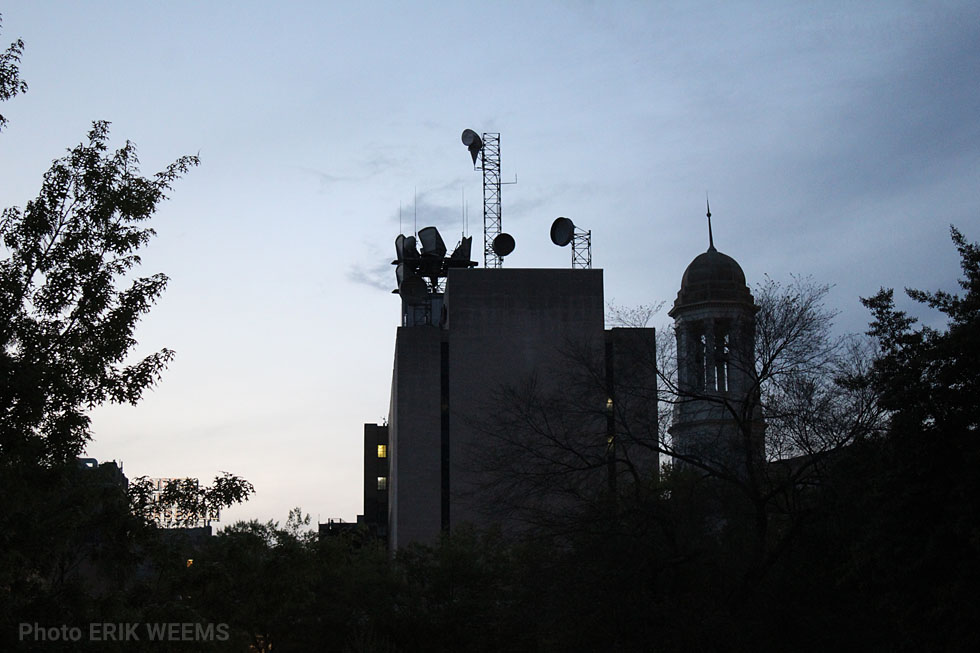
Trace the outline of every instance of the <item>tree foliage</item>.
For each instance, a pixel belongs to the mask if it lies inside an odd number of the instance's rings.
[[[28,87],[27,83],[20,78],[19,64],[24,48],[24,43],[21,39],[17,39],[8,46],[6,50],[0,52],[0,101],[5,101],[27,91]],[[0,114],[0,131],[8,123],[5,117]],[[0,15],[0,27],[2,27],[2,15]]]
[[[895,308],[893,289],[881,289],[875,296],[861,300],[871,311],[873,318],[869,334],[879,342],[880,355],[873,372],[873,381],[881,393],[883,401],[903,429],[944,432],[957,431],[975,432],[980,424],[977,398],[980,394],[980,295],[980,249],[976,243],[969,243],[956,227],[951,227],[952,240],[959,253],[963,277],[958,283],[965,292],[962,296],[941,290],[933,292],[911,289],[905,290],[910,298],[942,313],[948,321],[945,330],[916,326],[916,319]]]
[[[148,526],[127,491],[125,477],[114,463],[91,468],[76,459],[90,438],[88,410],[106,401],[136,403],[146,389],[156,382],[173,354],[167,348],[133,361],[134,329],[163,291],[168,278],[162,274],[139,276],[140,251],[155,234],[147,223],[175,181],[199,162],[196,156],[183,156],[152,176],[141,175],[135,145],[127,141],[122,148],[110,151],[108,122],[95,122],[84,141],[53,162],[43,178],[38,196],[21,208],[6,208],[0,215],[0,650],[14,649],[20,622],[76,623],[142,620],[151,621],[158,609],[132,590],[169,562],[163,552],[179,550],[182,542]],[[167,500],[192,502],[198,511],[246,499],[252,485],[227,474],[199,493],[174,492]],[[17,40],[0,54],[0,102],[28,90],[18,71],[24,42]],[[95,650],[101,645],[81,643],[78,649]]]
[[[140,176],[135,145],[129,142],[114,152],[108,151],[108,122],[95,122],[85,141],[54,162],[44,177],[40,193],[23,208],[5,208],[0,221],[0,235],[7,254],[0,264],[0,461],[40,461],[47,464],[69,461],[80,453],[89,436],[87,409],[107,401],[135,403],[158,378],[174,353],[165,348],[131,364],[126,357],[136,343],[133,334],[138,320],[148,311],[164,289],[168,278],[162,274],[130,278],[140,260],[138,252],[155,233],[146,223],[177,178],[199,162],[196,156],[183,156],[152,177]]]
[[[128,491],[132,511],[147,521],[170,527],[195,527],[201,525],[207,526],[219,517],[221,509],[245,502],[254,491],[254,486],[248,481],[228,472],[215,477],[210,486],[200,486],[197,479],[171,479],[159,495],[154,491],[153,482],[145,476],[138,477],[130,481]]]
[[[631,306],[622,305],[611,302],[607,303],[605,320],[607,327],[638,328],[648,327],[650,321],[663,307],[665,302],[661,301],[656,303]]]

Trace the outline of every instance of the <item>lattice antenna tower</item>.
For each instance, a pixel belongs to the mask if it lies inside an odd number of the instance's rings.
[[[494,239],[502,233],[501,198],[501,176],[500,133],[483,133],[483,139],[484,145],[481,158],[481,168],[483,172],[484,228],[484,247],[485,267],[501,268],[503,259],[494,250],[493,245]]]
[[[572,268],[588,269],[592,269],[591,238],[591,230],[584,230],[576,228],[572,241]]]
[[[483,174],[484,232],[484,267],[489,268],[500,268],[504,257],[513,250],[513,239],[502,232],[501,197],[501,169],[500,134],[484,132],[479,136],[474,130],[466,129],[462,135],[462,142],[469,150],[476,170],[481,170]]]

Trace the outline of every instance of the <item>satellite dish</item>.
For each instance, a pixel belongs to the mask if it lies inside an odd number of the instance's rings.
[[[421,252],[422,256],[433,256],[440,259],[445,256],[447,249],[436,227],[430,226],[419,230],[418,237],[422,244],[422,248]]]
[[[513,237],[506,233],[499,233],[494,239],[492,243],[492,249],[496,255],[502,258],[510,254],[515,248],[515,241]]]
[[[483,146],[480,136],[473,129],[465,129],[462,133],[461,139],[463,144],[468,147],[472,147],[475,143],[479,147]]]
[[[483,143],[481,137],[473,130],[467,129],[462,132],[461,141],[469,149],[474,166],[478,156],[483,147]]]
[[[425,281],[420,277],[412,274],[407,276],[400,284],[398,292],[402,299],[408,303],[420,303],[425,300],[428,294],[428,287]]]
[[[570,219],[563,217],[558,217],[553,223],[551,227],[550,234],[552,242],[556,245],[564,247],[570,243],[574,235],[574,224]]]

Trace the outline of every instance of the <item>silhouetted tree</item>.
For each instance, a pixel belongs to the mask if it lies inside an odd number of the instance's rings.
[[[973,595],[980,580],[980,530],[976,516],[980,513],[980,443],[978,439],[980,382],[980,246],[967,241],[956,228],[951,228],[952,240],[959,253],[963,277],[959,283],[964,292],[906,290],[909,297],[946,315],[945,328],[918,327],[914,318],[895,308],[893,291],[884,289],[863,301],[874,316],[869,333],[877,341],[880,354],[864,379],[876,390],[889,413],[888,436],[855,451],[839,484],[842,539],[847,545],[833,558],[838,586],[861,604],[870,630],[866,639],[891,650],[971,650],[980,645],[980,637],[973,625],[980,617]]]
[[[26,92],[28,87],[26,82],[20,78],[19,67],[20,59],[23,52],[24,44],[21,39],[17,39],[9,45],[7,49],[0,53],[0,101],[6,101],[21,93]],[[0,115],[0,131],[7,123],[7,119]],[[2,27],[2,15],[0,15],[0,27]]]
[[[141,516],[149,522],[163,521],[165,526],[184,527],[210,524],[212,519],[217,519],[221,509],[247,501],[249,496],[254,493],[254,486],[246,480],[226,472],[214,478],[211,486],[200,486],[196,479],[170,480],[162,492],[156,494],[151,480],[145,476],[130,480],[129,491],[131,507],[134,513]]]
[[[196,156],[182,157],[150,179],[139,174],[135,146],[130,142],[112,154],[107,149],[108,123],[95,122],[85,142],[54,162],[44,177],[41,193],[23,209],[5,208],[0,221],[0,237],[8,254],[0,264],[0,412],[0,461],[53,464],[74,460],[90,437],[87,410],[106,401],[137,403],[143,391],[157,380],[173,353],[165,348],[129,365],[125,358],[135,343],[133,332],[140,317],[147,312],[166,286],[167,277],[161,273],[125,281],[140,261],[137,252],[155,233],[145,225],[174,180],[199,162]]]
[[[108,149],[108,122],[94,122],[86,140],[55,161],[44,176],[38,196],[22,208],[6,208],[0,216],[0,491],[0,619],[3,640],[16,635],[15,617],[54,615],[64,619],[86,614],[92,606],[113,598],[138,564],[137,542],[142,523],[131,511],[122,476],[106,479],[107,467],[96,470],[81,469],[76,461],[90,437],[88,410],[106,401],[135,403],[158,378],[173,354],[167,348],[133,363],[130,359],[136,325],[162,292],[167,282],[165,275],[136,276],[140,250],[155,233],[146,224],[176,179],[198,163],[197,156],[184,156],[151,177],[141,176],[135,146],[129,142],[114,152]],[[19,39],[0,54],[0,102],[28,89],[17,69],[24,44]]]
[[[608,328],[644,328],[648,326],[650,321],[662,308],[665,302],[662,301],[654,304],[645,304],[634,306],[625,306],[611,302],[607,303],[605,321]]]
[[[964,278],[958,282],[966,293],[961,296],[941,290],[934,292],[906,289],[910,298],[945,315],[948,322],[944,330],[915,326],[916,320],[894,306],[893,289],[882,289],[875,296],[861,301],[871,310],[874,319],[869,332],[879,343],[880,351],[872,376],[885,406],[891,410],[893,423],[898,428],[919,431],[947,432],[976,431],[980,423],[980,339],[980,250],[976,243],[969,243],[955,227],[951,227],[952,240],[958,251]]]

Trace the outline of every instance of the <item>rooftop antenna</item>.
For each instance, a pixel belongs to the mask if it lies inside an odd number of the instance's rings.
[[[591,244],[591,230],[584,230],[575,226],[572,220],[564,217],[559,217],[553,222],[550,232],[551,239],[554,244],[563,247],[571,243],[572,247],[572,268],[592,269]]]
[[[706,216],[708,221],[709,237],[709,251],[716,251],[713,242],[713,237],[712,232],[711,221],[710,204],[708,200],[708,194],[706,190],[706,203],[707,211]]]
[[[414,228],[413,232],[416,236],[418,235],[417,220],[417,187],[414,187]]]
[[[483,171],[484,227],[484,267],[489,268],[501,268],[504,254],[500,255],[499,251],[513,251],[513,238],[509,236],[501,241],[499,248],[493,245],[502,234],[501,217],[501,179],[500,134],[483,132],[482,136],[469,128],[462,132],[461,140],[470,153],[474,169]],[[504,245],[511,245],[509,250]]]

